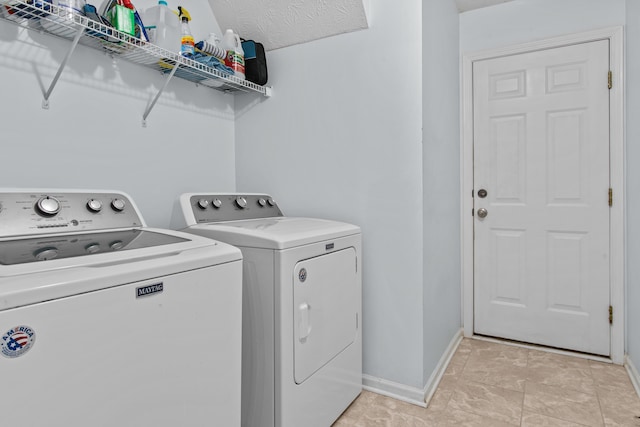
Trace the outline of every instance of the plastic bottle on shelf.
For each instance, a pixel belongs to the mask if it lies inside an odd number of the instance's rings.
[[[245,80],[245,68],[244,53],[239,35],[234,33],[232,29],[227,29],[223,37],[223,47],[227,52],[225,64],[233,70],[236,77]]]
[[[181,40],[180,25],[180,21],[178,17],[168,6],[166,0],[159,0],[157,5],[144,10],[142,14],[142,21],[144,25],[151,43],[168,51],[176,53],[180,52]]]
[[[207,54],[215,57],[224,63],[226,56],[226,50],[220,46],[220,41],[216,33],[210,33],[206,41],[199,42],[195,45],[199,50]]]
[[[191,17],[187,10],[183,7],[179,6],[178,9],[179,13],[179,17],[181,21],[181,48],[180,52],[182,56],[189,57],[193,56],[195,52],[195,41],[190,29],[189,24]]]

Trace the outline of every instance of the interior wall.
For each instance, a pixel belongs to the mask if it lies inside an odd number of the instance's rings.
[[[365,374],[412,387],[423,388],[422,166],[421,9],[423,1],[415,0],[404,2],[402,6],[382,0],[370,0],[370,29],[267,52],[270,82],[274,89],[274,96],[264,102],[243,96],[236,98],[236,180],[239,191],[272,193],[287,215],[327,218],[349,222],[361,226],[363,235],[363,367]]]
[[[640,163],[640,124],[636,118],[640,112],[640,37],[640,3],[636,0],[627,0],[626,5],[626,83],[626,177],[626,259],[627,311],[626,333],[627,353],[636,368],[640,367],[640,265],[636,261],[640,255],[640,225],[634,220],[640,216],[640,171],[633,166]]]
[[[459,16],[455,0],[437,0],[423,3],[423,207],[423,215],[424,335],[424,378],[428,379],[451,340],[461,327],[460,202],[460,125],[459,78]]]
[[[460,15],[460,46],[463,53],[495,48],[600,28],[623,25],[625,21],[625,0],[516,0],[494,6],[465,12]]]
[[[77,47],[50,98],[50,107],[47,111],[41,107],[43,95],[69,48],[71,42],[34,30],[21,28],[0,20],[0,91],[3,100],[0,104],[2,146],[1,187],[112,189],[128,192],[137,203],[149,225],[168,228],[173,201],[179,193],[212,187],[233,191],[235,186],[234,119],[234,100],[232,96],[177,79],[173,79],[149,116],[147,129],[142,127],[142,115],[147,105],[165,81],[165,77],[158,72],[120,60],[114,60],[103,52],[82,46]],[[213,14],[204,10],[197,15],[202,22],[216,23]],[[207,35],[209,24],[200,28],[194,24],[194,36]]]

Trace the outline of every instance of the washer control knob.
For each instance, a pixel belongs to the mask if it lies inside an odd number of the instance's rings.
[[[212,201],[212,205],[217,209],[219,209],[222,205],[222,201],[219,199],[217,198]]]
[[[203,199],[199,199],[197,203],[199,208],[203,210],[207,208],[209,206],[209,202],[207,199],[201,198]]]
[[[118,241],[111,242],[109,246],[111,250],[116,251],[121,249],[124,247],[124,243],[123,242],[118,240]]]
[[[124,211],[126,204],[123,199],[119,199],[115,198],[111,203],[111,205],[112,209],[118,212]]]
[[[93,213],[97,213],[101,211],[103,206],[101,201],[96,199],[90,199],[87,204],[87,209]]]
[[[276,205],[275,201],[271,198],[268,198],[267,201],[268,205],[272,207]]]
[[[54,216],[60,212],[61,208],[59,201],[52,197],[47,196],[40,198],[36,204],[36,208],[37,212],[43,216],[49,217]]]
[[[246,198],[239,196],[235,198],[235,204],[241,209],[242,209],[246,208],[247,204]]]
[[[96,253],[100,251],[100,245],[97,243],[91,243],[86,246],[85,247],[86,252],[90,254],[92,254]]]
[[[53,259],[57,257],[58,253],[58,249],[54,247],[46,247],[41,249],[34,252],[34,257],[39,261],[44,261]]]
[[[258,201],[259,206],[264,207],[266,206],[267,202],[264,198],[259,198]]]

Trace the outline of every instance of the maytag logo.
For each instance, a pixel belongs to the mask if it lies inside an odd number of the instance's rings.
[[[155,284],[136,288],[136,298],[147,296],[154,294],[163,292],[163,282]]]

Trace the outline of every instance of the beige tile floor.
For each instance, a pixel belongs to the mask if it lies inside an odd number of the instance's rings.
[[[576,427],[587,426],[600,427],[619,426],[640,427],[640,402],[624,367],[579,358],[474,339],[464,339],[458,348],[428,408],[423,408],[373,393],[364,391],[332,427],[380,427],[475,426],[500,427],[507,426],[543,426]]]

